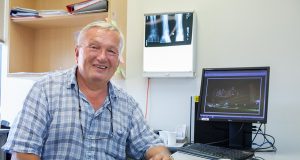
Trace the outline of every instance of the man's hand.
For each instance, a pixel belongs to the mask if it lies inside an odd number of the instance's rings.
[[[173,160],[173,157],[172,159],[171,154],[167,148],[163,146],[156,146],[149,148],[147,151],[146,155],[146,159],[151,160]]]
[[[163,153],[161,154],[157,154],[150,158],[150,160],[174,160],[171,156],[170,154]]]
[[[39,156],[35,155],[36,154],[26,153],[21,153],[13,152],[12,154],[12,158],[10,159],[15,160],[40,160]]]

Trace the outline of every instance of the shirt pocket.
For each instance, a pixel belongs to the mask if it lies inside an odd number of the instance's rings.
[[[123,128],[120,128],[113,131],[112,136],[110,139],[108,139],[106,147],[106,153],[111,156],[115,158],[116,159],[125,160],[126,158],[126,145],[128,134],[129,134],[127,130]]]

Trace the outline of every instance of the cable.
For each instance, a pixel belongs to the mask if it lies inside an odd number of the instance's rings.
[[[261,123],[259,127],[260,128],[258,128],[256,133],[251,143],[253,143],[257,136],[262,125]]]
[[[257,152],[276,152],[277,150],[276,146],[275,145],[275,138],[273,136],[263,133],[262,132],[262,136],[264,137],[264,140],[262,144],[258,145],[258,147],[254,150]],[[268,137],[273,139],[271,140],[274,142],[272,142],[268,139]],[[266,146],[264,145],[270,145],[266,147],[262,147],[264,146]]]
[[[193,118],[192,114],[192,110],[193,100],[193,96],[191,96],[190,105],[190,132],[189,130],[190,133],[189,142],[192,143],[192,132],[191,134],[192,130],[192,116]],[[195,117],[194,120],[195,122]],[[194,142],[194,139],[193,140]]]
[[[146,97],[146,104],[145,115],[145,119],[147,119],[148,110],[148,106],[149,92],[150,82],[150,78],[147,78],[147,84]]]
[[[252,143],[254,146],[258,146],[252,150],[255,152],[276,152],[277,150],[276,146],[275,145],[275,138],[272,136],[268,134],[266,134],[266,124],[264,124],[263,132],[261,127],[262,125],[262,123],[255,134],[255,137],[253,138]],[[255,143],[254,142],[254,141],[258,135],[261,135],[263,139],[263,142],[259,144]],[[270,139],[271,137],[271,141]]]
[[[266,160],[263,158],[258,156],[254,156],[253,158],[252,156],[252,159],[259,160]]]

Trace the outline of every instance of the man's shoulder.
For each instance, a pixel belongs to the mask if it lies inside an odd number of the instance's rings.
[[[128,102],[132,104],[136,104],[137,103],[135,99],[126,91],[120,87],[114,84],[112,84],[112,87],[115,95],[119,100]]]
[[[113,83],[111,83],[111,85],[113,92],[114,93],[116,97],[121,98],[134,98],[132,96],[128,94],[128,92],[123,89],[115,84]]]
[[[51,85],[55,84],[58,85],[62,85],[70,81],[71,81],[72,76],[73,72],[73,71],[72,67],[71,69],[62,70],[49,73],[48,74],[44,76],[36,82],[38,84],[43,86],[47,85]]]

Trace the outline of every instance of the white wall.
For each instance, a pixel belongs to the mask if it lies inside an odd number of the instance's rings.
[[[30,79],[33,77],[28,78],[24,78],[20,79],[21,78],[8,77],[2,82],[3,84],[1,89],[3,90],[2,94],[1,105],[1,119],[9,121],[10,123],[11,124],[23,105],[24,100],[31,87],[35,81],[36,80]]]
[[[182,79],[178,78],[166,79],[150,79],[150,95],[149,104],[150,110],[148,121],[153,128],[167,129],[171,130],[178,124],[189,123],[189,117],[190,95],[199,95],[201,68],[208,67],[267,66],[271,66],[270,81],[269,110],[267,128],[267,132],[276,138],[276,145],[278,149],[278,159],[288,159],[299,156],[300,141],[299,137],[300,133],[300,107],[299,95],[300,87],[299,83],[300,73],[297,68],[299,68],[300,50],[300,1],[296,0],[183,0],[128,0],[128,34],[127,45],[128,49],[127,54],[127,73],[126,86],[128,91],[141,103],[143,110],[145,110],[145,101],[147,80],[142,77],[143,29],[143,17],[144,13],[181,11],[195,11],[197,18],[197,77],[193,79]]]
[[[128,91],[141,105],[143,111],[145,111],[147,79],[142,76],[143,29],[143,17],[144,13],[179,11],[195,11],[197,22],[197,78],[150,79],[149,111],[147,119],[152,128],[157,129],[173,130],[178,124],[189,124],[190,96],[199,94],[201,69],[207,67],[271,66],[270,82],[269,109],[267,129],[267,133],[275,137],[278,150],[277,159],[294,159],[290,157],[300,157],[299,149],[300,147],[300,115],[300,101],[298,100],[300,88],[298,83],[300,76],[298,69],[300,56],[300,0],[183,0],[128,0],[127,62],[126,81],[117,81],[117,83]],[[17,110],[21,107],[19,105],[23,100],[22,95],[30,87],[31,81],[24,85],[19,85],[19,80],[9,81],[4,77],[6,88],[11,90],[2,90],[1,117],[10,116],[2,110],[8,107]],[[14,92],[22,94],[19,96],[15,96]]]

